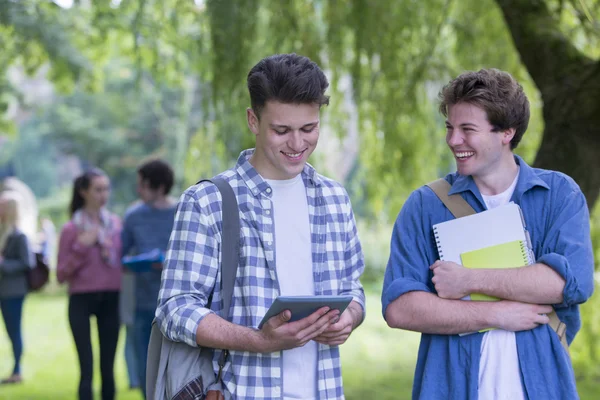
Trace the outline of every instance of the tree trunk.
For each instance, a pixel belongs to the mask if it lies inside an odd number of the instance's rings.
[[[543,114],[545,126],[542,142],[535,159],[534,166],[564,172],[573,178],[580,186],[587,200],[588,208],[592,209],[600,194],[600,62],[586,56],[575,48],[571,42],[560,31],[558,19],[551,14],[546,3],[541,0],[496,0],[501,8],[517,49],[525,66],[540,91],[543,102]]]

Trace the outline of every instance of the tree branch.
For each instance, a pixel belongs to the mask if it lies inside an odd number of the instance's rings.
[[[551,13],[546,3],[542,0],[497,0],[509,28],[515,44],[528,71],[542,93],[548,88],[573,75],[573,67],[580,68],[589,66],[595,62],[580,52],[560,30],[558,20]],[[563,60],[557,63],[556,60]]]

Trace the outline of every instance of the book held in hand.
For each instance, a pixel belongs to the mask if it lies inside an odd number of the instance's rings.
[[[161,250],[157,249],[153,249],[153,250],[133,256],[126,256],[122,258],[122,264],[130,270],[137,273],[146,272],[152,270],[152,264],[157,263],[162,263],[164,260],[164,254]]]
[[[504,268],[514,268],[524,266],[533,263],[531,256],[526,243],[522,241],[517,240],[467,252],[461,254],[462,266],[473,269]],[[473,293],[470,297],[471,300],[482,301],[497,301],[497,298],[483,294]]]

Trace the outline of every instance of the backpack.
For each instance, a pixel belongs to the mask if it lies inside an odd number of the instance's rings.
[[[27,271],[27,281],[28,287],[30,291],[36,291],[42,289],[47,283],[49,279],[49,272],[50,272],[48,264],[43,254],[41,253],[35,253],[35,265]]]

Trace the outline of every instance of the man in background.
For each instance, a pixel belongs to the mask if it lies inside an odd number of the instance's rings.
[[[174,174],[171,166],[164,161],[159,159],[146,162],[137,169],[137,191],[141,201],[127,210],[124,220],[122,235],[123,255],[138,254],[146,253],[157,249],[164,253],[167,249],[176,210],[176,201],[168,196],[174,183]],[[162,263],[152,263],[152,270],[135,273],[135,312],[133,328],[135,357],[137,361],[136,365],[139,376],[139,383],[145,395],[145,386],[146,366],[148,346],[160,287]]]

